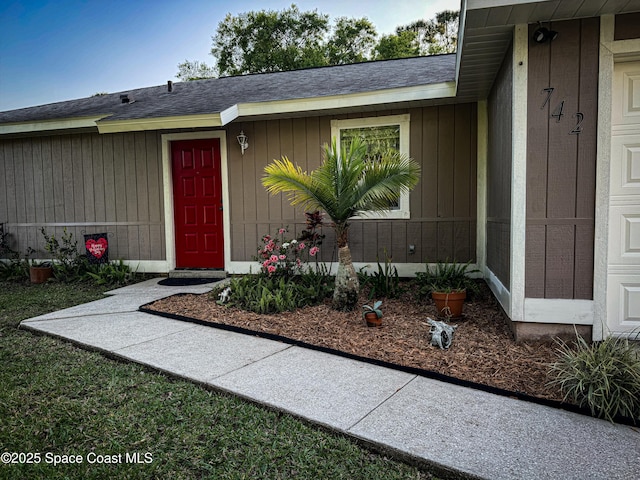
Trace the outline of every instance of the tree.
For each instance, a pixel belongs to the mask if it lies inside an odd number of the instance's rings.
[[[179,73],[175,76],[183,81],[188,81],[197,80],[215,77],[215,69],[203,62],[186,60],[182,63],[178,64]]]
[[[219,25],[217,32],[213,39],[212,55],[216,58],[219,75],[236,75],[291,70],[300,68],[325,65],[326,61],[322,42],[328,30],[328,16],[314,12],[302,12],[293,4],[289,9],[280,12],[272,11],[264,11],[243,13],[234,17],[229,13]]]
[[[308,174],[285,157],[265,167],[265,174],[261,182],[270,194],[288,193],[288,199],[293,206],[300,205],[307,210],[324,210],[331,219],[336,233],[339,260],[332,306],[338,310],[352,310],[357,303],[359,287],[358,278],[354,268],[348,243],[349,223],[350,219],[372,212],[388,210],[390,203],[397,202],[402,193],[412,189],[419,181],[420,167],[416,162],[399,152],[390,150],[377,161],[367,161],[367,145],[355,137],[348,147],[343,146],[339,152],[334,138],[331,147],[324,145],[324,160],[319,168]]]
[[[420,53],[420,49],[417,43],[417,34],[409,30],[401,31],[396,34],[387,35],[382,37],[375,49],[375,60],[382,60],[418,56]]]
[[[228,13],[218,27],[214,36],[211,53],[215,60],[215,67],[196,61],[186,61],[178,65],[177,77],[184,81],[212,77],[283,71],[309,67],[346,64],[367,61],[409,57],[454,52],[457,46],[458,11],[444,11],[437,14],[434,20],[419,20],[411,24],[398,27],[395,33],[378,38],[375,27],[366,17],[358,18],[338,17],[330,29],[329,17],[314,10],[301,12],[294,3],[290,8],[280,11],[269,11],[247,12],[234,16]]]
[[[430,43],[428,51],[428,54],[453,53],[457,50],[457,39],[459,23],[459,11],[454,11],[446,10],[436,14],[436,20],[433,29],[429,38]]]
[[[364,18],[357,19],[344,17],[341,17],[336,20],[332,36],[327,43],[327,63],[330,65],[336,65],[363,62],[369,60],[373,49],[376,43],[377,33],[375,28],[368,19]]]
[[[396,32],[398,35],[402,32],[413,32],[416,36],[416,41],[420,51],[419,55],[428,55],[448,53],[455,53],[457,46],[457,39],[459,16],[459,11],[453,11],[448,10],[437,13],[435,19],[431,20],[420,20],[404,26],[397,27]]]

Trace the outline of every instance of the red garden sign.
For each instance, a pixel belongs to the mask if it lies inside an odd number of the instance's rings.
[[[108,263],[108,242],[107,233],[102,233],[98,234],[94,234],[84,235],[86,252],[87,260],[92,264],[97,264]]]

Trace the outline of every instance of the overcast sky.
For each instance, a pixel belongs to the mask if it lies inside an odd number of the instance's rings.
[[[90,96],[99,92],[113,93],[130,89],[163,84],[168,80],[176,80],[177,64],[187,59],[213,63],[210,53],[212,36],[227,13],[235,14],[261,10],[284,10],[294,3],[303,11],[314,10],[329,15],[330,21],[341,16],[360,18],[366,16],[376,27],[379,34],[392,34],[396,26],[410,23],[418,19],[432,19],[436,12],[449,9],[459,10],[460,0],[402,0],[380,1],[346,0],[248,0],[242,1],[196,0],[40,0],[26,1],[0,0],[0,111]]]

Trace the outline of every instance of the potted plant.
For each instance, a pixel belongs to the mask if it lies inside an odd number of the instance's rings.
[[[38,260],[30,258],[37,251],[31,247],[28,247],[25,256],[25,264],[29,269],[29,273],[30,283],[37,284],[43,283],[53,276],[53,268],[51,262]]]
[[[382,323],[382,312],[379,307],[382,305],[382,301],[377,301],[372,305],[374,306],[366,305],[363,306],[363,317],[365,320],[368,327],[381,327]]]
[[[44,283],[50,279],[53,275],[53,268],[51,262],[41,262],[34,260],[29,260],[29,266],[30,282],[34,284],[39,284]]]
[[[421,285],[421,293],[426,294],[430,293],[440,316],[455,319],[462,317],[463,305],[469,290],[476,294],[478,291],[478,287],[475,281],[469,277],[469,274],[478,272],[478,269],[470,270],[470,261],[465,264],[449,263],[442,263],[438,262],[433,270],[427,265],[426,272],[419,272],[417,275],[418,281]]]

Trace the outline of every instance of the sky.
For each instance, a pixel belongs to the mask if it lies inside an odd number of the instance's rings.
[[[165,84],[167,80],[176,81],[177,65],[185,60],[197,60],[211,65],[215,63],[210,53],[213,34],[228,12],[234,15],[246,12],[264,10],[283,10],[295,3],[301,11],[316,10],[320,13],[329,15],[330,21],[342,16],[359,18],[366,17],[375,25],[379,35],[393,33],[396,26],[405,25],[419,19],[432,19],[438,11],[459,9],[461,0],[296,0],[247,0],[243,1],[197,0],[39,0],[27,1],[1,0],[0,5],[0,111],[8,110],[91,96],[100,92],[114,93],[130,89]]]

